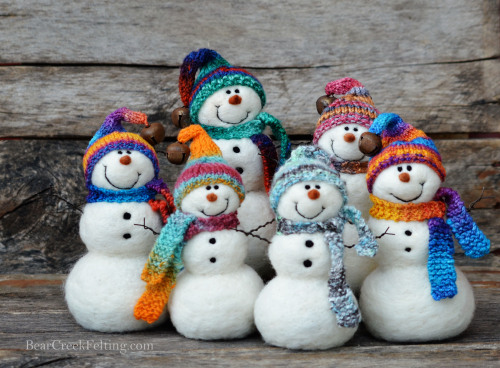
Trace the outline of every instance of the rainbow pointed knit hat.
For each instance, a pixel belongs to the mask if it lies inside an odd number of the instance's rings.
[[[262,84],[254,76],[244,69],[231,66],[225,59],[214,50],[204,48],[197,51],[192,52],[186,56],[180,69],[179,84],[179,92],[184,106],[189,107],[191,121],[195,124],[200,124],[197,117],[199,111],[206,99],[221,88],[239,85],[250,87],[258,94],[261,100],[262,106],[266,104],[266,98]]]
[[[179,142],[185,143],[191,140],[190,149],[190,156],[184,169],[176,181],[174,192],[174,199],[176,207],[182,209],[181,203],[184,197],[193,190],[200,187],[217,184],[224,184],[233,188],[238,195],[241,203],[245,197],[245,193],[241,175],[225,161],[219,148],[200,125],[190,125],[180,131],[177,138]]]
[[[352,78],[345,77],[341,79],[332,81],[327,84],[325,88],[325,92],[328,96],[335,95],[341,95],[341,97],[335,99],[328,107],[324,109],[317,123],[313,138],[313,144],[317,144],[322,135],[327,131],[336,126],[344,124],[358,124],[367,128],[370,127],[374,119],[378,116],[379,112],[375,107],[372,99],[367,89],[358,81]]]
[[[392,113],[383,113],[376,118],[370,128],[369,131],[380,136],[382,141],[382,151],[370,159],[368,166],[367,179],[368,192],[372,193],[373,184],[378,175],[387,167],[404,163],[422,163],[428,166],[436,172],[443,182],[446,176],[446,171],[442,164],[442,159],[433,141],[422,131],[403,121],[401,117]]]

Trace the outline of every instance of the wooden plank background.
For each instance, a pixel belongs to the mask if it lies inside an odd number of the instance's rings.
[[[457,258],[479,290],[481,314],[490,316],[485,325],[475,326],[475,337],[435,347],[428,345],[393,346],[361,337],[335,354],[346,365],[355,353],[364,357],[359,363],[385,364],[391,358],[395,366],[419,362],[426,355],[462,366],[479,360],[487,367],[498,354],[499,329],[488,329],[486,325],[498,326],[499,295],[500,219],[500,0],[336,1],[233,1],[110,1],[0,0],[0,272],[2,280],[60,279],[86,250],[78,235],[78,222],[85,195],[81,162],[86,145],[107,114],[122,106],[147,113],[150,121],[161,121],[167,129],[167,142],[174,141],[177,132],[168,119],[172,110],[181,105],[177,85],[179,67],[186,53],[202,47],[214,48],[233,65],[245,67],[262,82],[269,100],[265,110],[281,120],[295,145],[310,141],[317,117],[315,99],[324,93],[324,86],[331,80],[347,76],[358,79],[368,88],[379,111],[397,113],[435,139],[448,173],[445,184],[459,191],[467,205],[478,199],[484,187],[484,197],[471,213],[492,242],[492,254],[481,260],[468,260],[458,253]],[[4,326],[10,326],[0,345],[0,357],[14,366],[50,363],[52,354],[17,352],[14,342],[1,350],[11,336],[16,341],[38,322],[29,315],[31,308],[47,309],[47,317],[37,327],[42,335],[47,323],[56,323],[55,329],[67,337],[77,331],[67,315],[63,329],[52,317],[64,310],[58,285],[27,287],[0,286]],[[278,365],[289,365],[288,356],[280,350],[263,346],[257,339],[233,344],[222,355],[239,357],[242,366],[254,355]],[[186,343],[173,333],[167,341],[182,350],[219,357],[216,344]],[[168,163],[160,151],[161,174],[172,187],[181,168]],[[295,355],[300,363],[328,363],[331,355]],[[26,293],[34,295],[25,315],[17,315],[16,307],[30,300]],[[106,357],[86,357],[86,362],[113,365]],[[70,353],[52,363],[62,366],[74,363]],[[148,357],[149,365],[158,365],[165,356],[158,353]],[[29,322],[15,335],[15,328],[25,316]],[[46,294],[59,301],[45,304],[41,302]],[[459,349],[466,350],[470,358],[460,361]],[[157,150],[165,151],[165,142]],[[180,362],[171,356],[174,365]]]

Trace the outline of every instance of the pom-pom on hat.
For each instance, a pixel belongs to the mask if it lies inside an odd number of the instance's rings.
[[[441,156],[432,140],[422,131],[403,121],[401,117],[392,113],[383,113],[376,118],[370,128],[369,131],[380,136],[382,141],[382,151],[369,160],[367,176],[367,184],[369,192],[372,193],[373,183],[382,170],[390,166],[405,163],[421,163],[425,164],[435,171],[443,182],[446,175],[446,171],[442,164]]]
[[[274,177],[270,195],[270,201],[272,209],[276,212],[280,198],[287,189],[295,184],[305,181],[319,181],[332,184],[338,188],[342,195],[343,199],[343,207],[347,201],[347,194],[345,189],[345,185],[338,172],[330,166],[330,160],[328,154],[324,151],[317,147],[311,146],[300,146],[292,152],[291,156],[279,170]]]
[[[321,136],[330,129],[341,124],[350,124],[354,123],[369,128],[373,121],[378,116],[379,112],[375,107],[372,99],[367,89],[358,81],[352,78],[347,77],[342,79],[332,81],[327,84],[325,88],[325,93],[330,96],[333,95],[340,95],[341,97],[335,99],[328,107],[323,110],[322,114],[317,123],[313,138],[313,144],[316,145]]]
[[[178,178],[175,185],[174,196],[175,204],[177,208],[182,208],[181,204],[182,200],[188,193],[197,188],[209,185],[220,184],[224,184],[233,188],[239,196],[240,203],[244,200],[245,194],[243,183],[240,174],[225,161],[219,148],[201,126],[197,125],[192,125],[180,131],[177,138],[179,142],[185,143],[191,140],[190,149],[191,153],[184,169]]]
[[[180,95],[184,106],[189,107],[191,121],[196,124],[200,123],[197,118],[198,113],[204,102],[207,98],[215,92],[225,87],[237,85],[242,85],[254,89],[261,99],[262,107],[266,102],[266,98],[263,87],[259,81],[254,76],[244,69],[231,66],[225,59],[214,50],[204,48],[197,51],[192,52],[186,56],[180,69],[179,86]],[[195,76],[198,71],[198,77]]]

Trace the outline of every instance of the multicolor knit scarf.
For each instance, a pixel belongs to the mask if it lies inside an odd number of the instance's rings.
[[[216,127],[200,124],[213,139],[232,139],[251,138],[252,136],[262,134],[268,125],[271,129],[273,134],[280,142],[281,150],[280,154],[279,165],[282,165],[290,155],[291,149],[291,144],[286,132],[277,118],[265,112],[261,112],[254,120],[242,124],[227,128],[225,127]]]
[[[440,188],[434,197],[434,201],[416,204],[412,203],[406,204],[398,204],[386,201],[372,195],[370,197],[374,204],[370,211],[371,216],[377,219],[397,221],[423,221],[428,220],[429,236],[429,255],[427,265],[432,297],[437,301],[446,298],[452,298],[457,294],[456,275],[453,256],[454,250],[453,234],[458,241],[466,256],[473,258],[479,258],[489,252],[490,242],[479,229],[467,211],[457,192],[449,188]],[[443,220],[446,214],[447,221]]]
[[[345,222],[349,220],[354,223],[358,231],[359,237],[359,242],[355,246],[358,255],[374,257],[378,248],[375,238],[365,223],[358,211],[352,207],[346,206],[338,217],[333,218],[323,222],[296,222],[286,219],[278,218],[277,234],[289,235],[299,233],[324,233],[324,239],[330,250],[331,264],[328,283],[329,289],[329,300],[332,311],[336,314],[337,320],[337,324],[342,327],[356,327],[361,320],[361,315],[358,308],[352,291],[346,281],[345,270],[343,264],[343,258],[344,246],[342,233],[344,228]]]
[[[134,308],[134,316],[138,319],[142,319],[149,323],[156,321],[162,313],[168,301],[171,292],[175,285],[177,276],[183,268],[182,255],[182,250],[187,241],[199,233],[206,231],[211,232],[236,228],[239,223],[236,212],[208,218],[200,218],[179,210],[170,216],[167,223],[163,228],[151,252],[147,263],[142,273],[142,279],[147,283],[145,291]]]
[[[335,169],[341,173],[352,174],[350,175],[356,174],[367,173],[368,163],[369,162],[350,161],[340,162],[332,160],[331,163]]]

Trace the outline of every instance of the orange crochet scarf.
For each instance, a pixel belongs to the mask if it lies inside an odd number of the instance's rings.
[[[422,221],[437,217],[440,218],[444,218],[446,211],[446,204],[441,201],[433,201],[416,204],[412,203],[404,204],[399,204],[387,201],[370,194],[370,198],[373,203],[373,205],[369,212],[372,217],[379,219],[398,221],[403,221],[407,222],[412,221]]]

